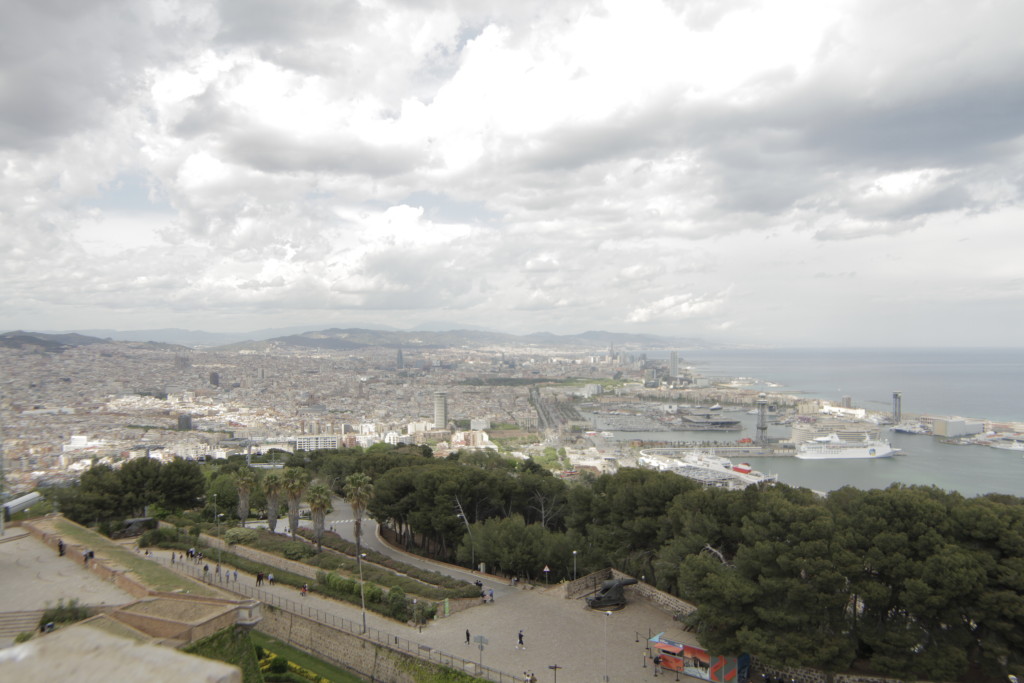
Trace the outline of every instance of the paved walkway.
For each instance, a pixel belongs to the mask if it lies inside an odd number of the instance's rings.
[[[67,601],[75,598],[83,605],[119,605],[134,601],[135,597],[81,567],[69,557],[61,557],[53,550],[25,531],[17,528],[8,528],[4,537],[6,541],[0,543],[0,612],[27,611],[45,609],[56,604],[61,599]],[[0,639],[0,648],[13,643],[13,638]]]
[[[694,636],[681,630],[671,616],[643,601],[635,601],[611,615],[586,609],[583,600],[565,600],[562,587],[513,588],[504,580],[405,555],[370,536],[374,529],[367,524],[366,545],[408,561],[469,580],[478,577],[495,592],[495,603],[480,605],[427,624],[422,629],[398,623],[367,611],[366,626],[412,642],[514,675],[533,672],[541,682],[555,681],[555,672],[548,667],[558,664],[557,680],[563,683],[593,683],[606,680],[617,683],[654,681],[653,671],[649,659],[644,669],[647,635],[663,631],[674,640],[696,643]],[[0,611],[17,611],[43,608],[61,598],[77,598],[84,604],[124,604],[134,598],[78,566],[70,558],[62,558],[33,537],[28,536],[0,544],[0,576],[4,576],[0,597]],[[303,597],[292,587],[263,585],[264,595],[357,624],[361,623],[361,608],[311,594]],[[467,629],[473,637],[482,636],[488,640],[482,652],[476,643],[464,643]],[[237,583],[253,588],[255,577],[239,571]],[[156,551],[152,558],[169,565],[171,551]],[[525,649],[516,648],[518,631],[523,630]],[[233,582],[220,585],[231,590]]]
[[[565,683],[591,683],[604,680],[606,669],[610,682],[654,681],[650,660],[644,669],[645,639],[650,634],[664,631],[675,640],[695,642],[694,637],[678,628],[678,624],[662,611],[642,601],[632,602],[622,610],[608,614],[587,609],[582,600],[565,600],[561,586],[528,590],[507,587],[507,592],[493,603],[477,606],[427,624],[422,629],[401,624],[371,612],[366,613],[367,627],[453,655],[514,675],[532,670],[540,681],[554,681],[554,675],[549,666],[559,664],[558,681]],[[310,594],[303,598],[295,588],[278,584],[271,587],[265,582],[255,597],[290,602],[290,609],[315,610],[322,620],[327,614],[346,620],[355,628],[361,623],[360,607]],[[245,595],[253,595],[256,577],[239,571],[238,580]],[[484,636],[488,641],[481,654],[477,643],[465,644],[465,633],[468,628],[472,637]],[[525,650],[516,648],[519,629],[524,631]],[[169,552],[159,550],[154,557],[169,563]],[[228,581],[217,584],[231,589],[236,583]]]
[[[404,625],[370,612],[366,613],[367,627],[461,658],[482,663],[488,667],[521,677],[524,672],[533,672],[540,682],[555,681],[554,672],[548,667],[558,664],[557,680],[563,683],[593,683],[606,680],[616,683],[655,681],[653,668],[649,659],[645,659],[647,636],[663,631],[674,640],[697,644],[696,636],[682,630],[670,615],[642,600],[633,601],[623,609],[610,614],[587,609],[583,600],[566,600],[562,587],[513,588],[505,581],[492,576],[476,575],[463,569],[411,557],[368,536],[366,545],[435,570],[473,580],[478,577],[495,592],[495,602],[477,606],[434,621],[421,628]],[[346,620],[356,627],[362,619],[360,607],[310,594],[303,598],[295,588],[278,584],[272,587],[264,582],[261,595],[289,601],[296,608],[316,611],[321,618],[327,615]],[[245,594],[253,595],[255,576],[239,572],[237,581],[247,587]],[[480,635],[488,640],[481,653],[477,642],[465,643],[467,629],[473,639]],[[516,648],[519,629],[524,631],[525,650]],[[169,563],[170,552],[157,551],[156,558]],[[211,549],[209,559],[212,569],[217,552]],[[230,581],[219,584],[232,589],[234,582]]]

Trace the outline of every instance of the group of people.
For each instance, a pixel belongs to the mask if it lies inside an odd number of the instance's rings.
[[[205,557],[203,553],[195,550],[195,547],[191,548],[185,553],[192,562],[197,565],[202,562],[203,558]],[[172,564],[174,561],[174,555],[172,552]]]
[[[523,672],[523,679],[524,683],[537,683],[538,679],[533,672]]]
[[[483,602],[494,602],[494,593],[493,589],[484,589],[483,584],[481,580],[477,579],[474,583],[480,591],[480,595]]]
[[[256,586],[262,586],[265,580],[270,585],[275,585],[275,579],[273,573],[269,573],[265,575],[264,572],[261,571],[256,573]]]

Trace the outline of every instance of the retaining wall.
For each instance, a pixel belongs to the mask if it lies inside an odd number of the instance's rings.
[[[690,614],[698,609],[694,605],[662,591],[649,584],[638,580],[637,584],[624,587],[627,595],[634,598],[639,597],[653,604],[666,612],[677,616]],[[596,592],[604,582],[612,579],[635,578],[615,569],[607,568],[565,583],[565,598],[570,599],[576,599]]]
[[[259,627],[260,631],[324,660],[346,668],[378,683],[416,683],[416,678],[409,670],[413,664],[421,664],[417,658],[386,648],[366,639],[289,612],[267,607],[263,612],[263,619]]]

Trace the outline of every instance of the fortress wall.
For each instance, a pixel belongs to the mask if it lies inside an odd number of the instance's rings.
[[[383,683],[415,683],[416,679],[407,669],[412,658],[384,648],[369,640],[297,615],[268,607],[264,608],[259,630],[273,637],[327,661],[351,670],[369,679]]]
[[[638,595],[667,612],[677,616],[683,616],[688,615],[696,611],[696,606],[681,599],[659,590],[653,586],[639,580],[637,584],[625,587],[626,594]],[[628,578],[635,578],[611,568],[611,578],[617,579]]]

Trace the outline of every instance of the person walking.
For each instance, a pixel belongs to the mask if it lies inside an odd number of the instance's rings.
[[[466,638],[465,639],[465,643],[470,645],[471,641],[471,634],[469,629],[467,629],[465,633]]]
[[[523,630],[519,630],[518,635],[518,639],[516,649],[525,649],[524,638],[524,634]]]

